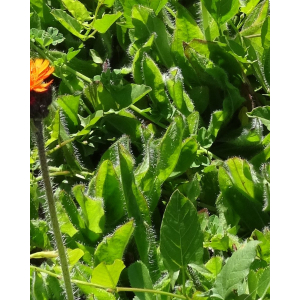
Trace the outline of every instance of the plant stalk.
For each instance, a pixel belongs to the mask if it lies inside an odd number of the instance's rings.
[[[58,221],[53,193],[48,169],[44,144],[43,127],[42,120],[34,120],[36,140],[39,155],[40,163],[46,194],[49,211],[52,227],[60,260],[62,272],[66,290],[67,300],[74,300],[72,288],[70,275],[69,273],[68,262],[65,249],[63,242],[61,233]]]

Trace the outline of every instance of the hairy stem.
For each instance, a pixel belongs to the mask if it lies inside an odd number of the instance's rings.
[[[44,144],[43,127],[42,120],[34,120],[36,140],[39,155],[40,163],[46,194],[49,211],[52,227],[60,260],[62,272],[66,290],[67,300],[74,300],[70,276],[68,267],[68,263],[65,249],[62,238],[61,232],[59,226],[53,194],[48,168]]]

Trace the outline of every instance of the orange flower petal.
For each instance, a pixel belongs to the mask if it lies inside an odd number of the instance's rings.
[[[45,79],[46,79],[53,73],[55,69],[54,68],[49,66],[50,62],[47,60],[41,59],[39,58],[34,60],[30,59],[30,90],[32,90],[38,92],[42,92],[46,91],[49,86],[53,81],[53,80],[47,83],[43,83]]]

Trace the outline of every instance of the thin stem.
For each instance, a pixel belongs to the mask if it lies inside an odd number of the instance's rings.
[[[67,299],[70,300],[74,300],[72,288],[70,275],[69,273],[68,262],[59,226],[56,210],[55,203],[52,190],[46,157],[45,149],[44,145],[43,128],[42,120],[34,120],[36,139],[39,155],[41,169],[45,188],[50,217],[53,231],[60,260],[63,277],[66,289]]]
[[[163,124],[158,121],[155,120],[150,116],[145,113],[140,109],[137,107],[133,105],[130,105],[130,108],[147,119],[159,126],[165,129],[167,128],[167,126]]]
[[[244,36],[244,38],[252,38],[261,37],[261,34],[253,34],[255,35]]]
[[[71,282],[74,283],[87,286],[91,286],[97,288],[103,289],[109,292],[124,292],[128,291],[135,292],[140,292],[156,294],[164,295],[169,296],[173,298],[175,297],[181,299],[188,299],[188,298],[182,295],[174,294],[167,292],[156,290],[149,289],[135,288],[121,287],[117,287],[114,289],[100,285],[83,281],[79,280],[72,279]],[[61,276],[54,273],[38,267],[34,266],[31,265],[30,268],[35,270],[39,272],[43,272],[51,276],[61,279]]]
[[[75,137],[72,138],[61,143],[54,148],[50,150],[47,151],[47,155],[49,155],[56,151],[62,147],[68,144],[69,143],[73,142],[75,139]]]
[[[199,149],[200,150],[207,153],[208,155],[215,159],[222,160],[222,159],[214,154],[208,150],[200,146]]]
[[[103,2],[104,1],[98,1],[98,3],[95,11],[94,18],[88,29],[85,34],[85,41],[90,37],[89,34],[89,33],[93,27],[94,24],[97,18],[98,12]]]
[[[183,268],[181,269],[182,273],[182,291],[183,295],[186,295],[186,288],[185,286],[186,282],[186,278],[185,269]]]

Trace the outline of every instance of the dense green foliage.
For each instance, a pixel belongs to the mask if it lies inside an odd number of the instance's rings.
[[[270,298],[270,101],[270,21],[269,0],[191,0],[187,1],[147,0],[30,0],[30,35],[31,57],[47,58],[55,68],[54,78],[55,96],[48,116],[44,121],[49,168],[55,190],[56,207],[69,258],[69,265],[77,299],[124,300],[212,299],[234,300]],[[48,218],[36,146],[32,138],[30,164],[31,300],[64,300],[60,268]],[[153,293],[152,289],[174,294],[174,298],[167,294]],[[129,291],[128,287],[146,289],[147,291]]]

